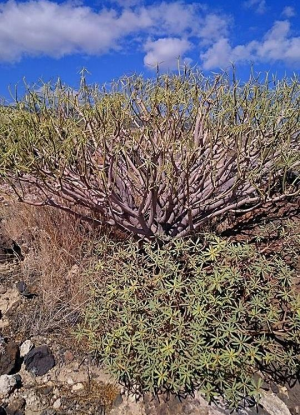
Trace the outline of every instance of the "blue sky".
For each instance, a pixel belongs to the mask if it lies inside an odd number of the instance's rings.
[[[227,68],[231,62],[235,63],[239,77],[243,79],[249,74],[250,63],[258,71],[269,71],[281,77],[285,74],[300,73],[300,0],[244,0],[240,2],[232,0],[192,1],[109,0],[55,1],[40,0],[22,1],[16,0],[0,1],[0,96],[8,97],[8,85],[22,84],[23,76],[30,84],[41,78],[46,81],[60,77],[67,83],[76,88],[81,67],[85,67],[90,71],[89,82],[108,82],[125,74],[142,73],[146,76],[152,76],[158,63],[162,71],[176,69],[179,55],[183,64],[196,65],[207,73],[215,72]]]

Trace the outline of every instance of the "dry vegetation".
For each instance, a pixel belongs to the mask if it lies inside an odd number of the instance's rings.
[[[19,278],[25,281],[29,288],[30,292],[38,294],[35,311],[31,310],[27,317],[23,315],[23,330],[30,330],[38,333],[59,327],[64,327],[66,323],[71,325],[75,323],[89,296],[87,289],[89,274],[82,271],[89,268],[89,263],[93,261],[92,254],[95,241],[99,236],[99,230],[95,231],[91,228],[81,226],[80,220],[67,213],[47,207],[38,208],[12,201],[2,204],[0,209],[1,225],[1,231],[7,235],[22,247],[23,259],[20,263],[20,273]],[[90,275],[91,279],[96,278],[96,275]]]
[[[59,82],[55,85],[44,85],[44,95],[29,90],[25,99],[13,108],[0,108],[0,173],[10,197],[1,207],[2,230],[22,247],[21,276],[41,299],[36,308],[37,331],[82,324],[77,337],[84,338],[90,348],[98,350],[101,358],[122,381],[137,392],[189,392],[201,385],[208,399],[223,393],[235,408],[243,398],[257,396],[259,387],[253,383],[253,372],[266,367],[275,379],[280,374],[276,367],[288,367],[290,378],[296,379],[300,372],[300,305],[298,297],[300,231],[299,227],[300,151],[299,79],[261,82],[256,78],[241,86],[225,76],[207,80],[201,74],[185,73],[183,77],[160,76],[154,81],[145,81],[140,78],[122,79],[108,90],[88,86],[84,77],[77,95]],[[219,233],[223,238],[212,237],[211,232]]]

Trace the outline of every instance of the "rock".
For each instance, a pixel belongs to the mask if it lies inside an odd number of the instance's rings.
[[[59,393],[59,390],[56,386],[53,390],[53,394],[56,395],[60,394]]]
[[[19,382],[20,376],[18,375],[9,375],[5,374],[1,376],[0,377],[0,396],[3,398],[8,397],[11,392],[15,389]]]
[[[49,370],[55,366],[55,362],[54,357],[51,352],[48,346],[44,345],[39,347],[34,348],[25,356],[24,361],[26,370],[33,373],[37,376],[42,376],[46,374]]]
[[[25,415],[25,410],[26,402],[24,398],[22,398],[14,400],[13,404],[9,405],[6,409],[6,414],[9,415]]]
[[[46,396],[52,394],[53,388],[53,384],[49,383],[45,385],[44,384],[41,388],[40,386],[39,392],[41,395]]]
[[[8,342],[7,344],[3,344],[1,353],[0,358],[0,375],[2,375],[7,374],[7,375],[11,374],[16,371],[19,367],[20,363],[20,353],[18,345],[14,342]]]
[[[300,383],[298,380],[296,383],[291,386],[286,385],[287,387],[280,386],[280,391],[278,394],[278,396],[287,406],[292,415],[300,415]]]
[[[270,387],[272,391],[274,394],[278,394],[279,392],[279,388],[277,384],[275,382],[271,381],[270,383]]]
[[[7,290],[5,294],[1,295],[0,296],[0,309],[3,315],[2,319],[0,321],[0,329],[1,329],[9,325],[9,321],[7,317],[8,314],[13,312],[13,310],[17,307],[20,300],[18,291],[14,288],[11,288]]]
[[[42,377],[41,382],[44,383],[49,383],[47,382],[51,381],[51,376],[48,372],[46,375]]]
[[[61,400],[59,397],[53,404],[53,408],[55,409],[59,409],[61,406]]]
[[[285,403],[281,400],[273,393],[268,393],[264,392],[260,401],[260,405],[271,415],[291,415],[291,413]]]
[[[118,396],[110,411],[110,415],[125,415],[129,414],[134,415],[221,415],[228,414],[231,412],[226,412],[219,408],[214,404],[210,405],[208,403],[200,394],[196,393],[194,398],[189,396],[185,399],[181,399],[175,396],[164,397],[160,396],[160,398],[154,397],[150,394],[145,394],[142,400],[141,399],[137,402],[133,402],[127,397]]]
[[[26,395],[26,412],[29,414],[37,412],[40,413],[43,408],[41,408],[41,400],[39,396],[37,396],[36,392],[34,389],[30,389]]]
[[[7,290],[3,285],[0,285],[0,294],[4,294],[8,291]]]
[[[23,281],[19,281],[16,285],[16,287],[18,291],[22,296],[30,298],[34,296],[29,290],[26,283]]]
[[[78,391],[84,389],[84,385],[81,383],[76,383],[78,384],[74,384],[72,387],[72,391]]]
[[[34,346],[31,340],[25,340],[20,347],[20,357],[24,357],[31,351]]]

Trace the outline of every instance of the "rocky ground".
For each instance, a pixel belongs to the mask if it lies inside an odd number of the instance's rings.
[[[13,246],[3,246],[0,242],[0,401],[0,414],[15,415],[58,415],[71,414],[150,415],[222,415],[231,413],[223,406],[209,405],[200,394],[181,400],[175,397],[156,399],[148,395],[137,401],[135,396],[128,395],[104,369],[98,366],[95,357],[84,350],[84,346],[79,347],[68,331],[68,327],[62,322],[61,327],[51,327],[47,330],[38,330],[37,326],[43,324],[43,316],[38,311],[41,305],[38,287],[27,287],[23,281],[18,262],[14,260]],[[259,407],[242,408],[234,414],[249,415],[293,415],[300,414],[300,388],[298,383],[290,386],[271,383],[265,384],[262,393],[262,397]]]

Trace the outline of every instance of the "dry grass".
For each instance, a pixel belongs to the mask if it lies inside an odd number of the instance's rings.
[[[86,226],[68,213],[48,207],[35,207],[12,201],[0,204],[0,218],[2,218],[2,231],[21,246],[24,258],[21,264],[21,278],[26,282],[33,293],[37,293],[40,300],[38,313],[42,316],[38,325],[33,331],[37,332],[43,326],[42,332],[51,326],[56,326],[65,321],[75,323],[81,310],[88,298],[87,286],[91,278],[98,277],[87,272],[90,262],[95,261],[93,254],[94,247],[101,234],[105,229],[96,230]]]

